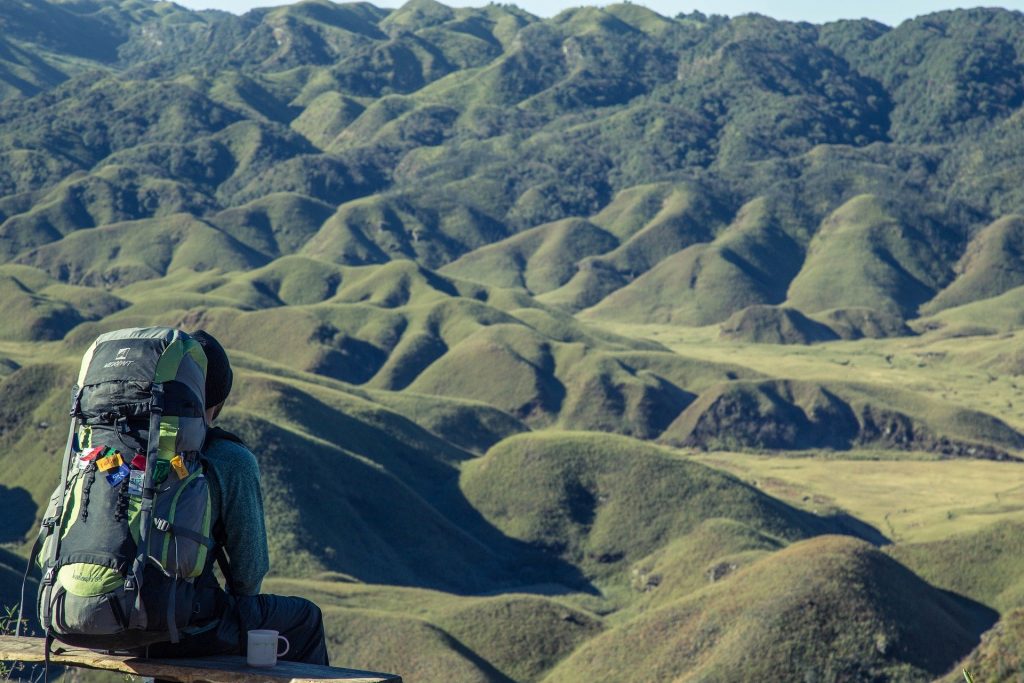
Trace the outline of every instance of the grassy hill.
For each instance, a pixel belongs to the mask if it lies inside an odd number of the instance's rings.
[[[719,518],[736,520],[772,537],[790,540],[829,530],[827,522],[788,508],[727,477],[635,441],[615,437],[556,433],[520,435],[503,441],[463,469],[462,487],[471,503],[491,523],[512,537],[547,548],[581,568],[587,576],[606,579],[623,571],[623,566],[637,561],[681,537],[690,534],[702,521]]]
[[[958,277],[927,306],[926,312],[936,311],[998,296],[1024,283],[1017,269],[1021,259],[1020,231],[1024,225],[1019,217],[1011,216],[1000,220],[978,233],[970,245],[958,266]]]
[[[721,326],[721,338],[758,343],[791,344],[805,344],[835,340],[840,337],[834,329],[808,318],[795,308],[755,305],[743,309],[730,316]]]
[[[325,577],[315,581],[271,580],[270,587],[281,593],[309,592],[323,606],[333,645],[345,650],[355,665],[372,669],[384,661],[394,662],[393,667],[430,681],[454,674],[467,680],[503,681],[512,680],[541,681],[555,663],[582,642],[604,630],[602,619],[568,604],[562,598],[521,593],[479,597],[454,595],[414,588],[373,587]]]
[[[408,261],[368,267],[341,267],[296,256],[281,258],[264,267],[233,274],[200,273],[174,267],[190,249],[185,242],[172,254],[166,278],[131,283],[117,290],[125,297],[116,313],[99,322],[78,327],[68,342],[82,344],[107,326],[168,322],[209,329],[230,346],[279,364],[370,388],[475,401],[497,408],[510,420],[523,420],[532,425],[552,425],[656,437],[692,400],[696,392],[716,382],[754,375],[730,364],[694,363],[653,343],[634,340],[584,327],[563,313],[532,301],[521,292],[486,287],[440,275]],[[285,338],[259,333],[267,329],[287,330]],[[47,276],[38,270],[22,269],[43,282]],[[114,260],[111,273],[128,269]]]
[[[937,231],[930,235],[920,230],[902,225],[873,196],[863,196],[853,199],[827,218],[811,243],[802,269],[789,286],[788,300],[791,305],[810,312],[842,307],[861,307],[872,308],[911,317],[919,305],[934,296],[938,285],[949,277],[941,268],[942,233]]]
[[[992,623],[995,613],[976,604],[951,598],[915,577],[912,572],[863,542],[839,537],[824,537],[794,544],[694,594],[647,613],[588,642],[554,671],[551,681],[639,679],[652,676],[680,679],[714,678],[752,680],[774,676],[866,679],[879,676],[918,681],[944,672],[978,642],[978,633]],[[825,645],[822,649],[806,647],[811,642]]]
[[[862,605],[873,626],[857,632],[848,620],[810,629],[800,642],[821,642],[850,655],[824,663],[812,648],[793,655],[768,615],[786,615],[786,597],[760,605],[765,585],[799,587],[820,600],[824,589],[766,563],[799,538],[858,528],[787,505],[749,485],[639,441],[597,434],[546,432],[511,436],[526,426],[486,405],[348,383],[265,356],[267,346],[234,351],[239,374],[237,396],[224,419],[256,449],[263,473],[275,576],[267,588],[311,597],[324,605],[332,651],[351,666],[411,672],[433,681],[453,676],[482,681],[571,679],[628,665],[633,652],[659,671],[685,671],[668,656],[691,623],[665,631],[658,620],[682,606],[719,621],[728,634],[708,644],[707,669],[729,676],[761,671],[736,655],[735,643],[755,639],[770,667],[784,660],[801,669],[848,671],[854,657],[904,680],[939,672],[971,648],[982,630],[995,613],[950,601],[903,568],[861,580],[829,573],[854,561],[845,550],[835,558],[817,545],[791,564],[831,582],[837,603]],[[40,406],[27,415],[6,415],[5,453],[60,444],[58,424],[73,364],[28,364],[5,379],[2,389],[15,403]],[[715,387],[720,369],[652,348],[632,349],[623,339],[605,352],[609,361],[639,365],[701,393]],[[48,492],[53,461],[44,458],[4,483],[28,490],[38,505]],[[912,596],[915,608],[889,617],[874,601],[873,585]],[[962,574],[913,560],[913,545],[897,556],[941,587]],[[205,315],[243,315],[319,308],[326,304],[276,304],[247,312],[214,307]],[[48,353],[67,357],[94,333],[86,323]],[[478,456],[450,436],[471,425],[483,425]],[[630,633],[667,633],[652,654],[630,642]],[[331,267],[342,278],[334,298],[373,275]],[[989,605],[1005,605],[967,583],[951,588]],[[420,283],[408,300],[451,299]],[[146,319],[130,306],[101,324]],[[145,296],[152,290],[138,283],[117,291],[124,296]],[[198,274],[191,286],[213,296],[209,275]],[[24,362],[40,349],[22,344],[11,347]],[[923,633],[941,648],[915,645],[910,633]],[[898,644],[865,660],[881,640]],[[598,664],[591,652],[612,657],[612,663]],[[295,324],[274,324],[257,329],[295,329]],[[747,575],[748,589],[727,587]],[[936,640],[920,624],[943,631]],[[764,625],[750,633],[745,620]],[[231,344],[255,341],[241,334]],[[230,325],[217,332],[229,340]],[[754,373],[739,366],[725,372]],[[928,557],[952,556],[943,549]]]
[[[796,273],[800,260],[800,246],[776,225],[763,200],[759,198],[741,209],[735,220],[710,243],[692,246],[659,263],[625,287],[615,292],[587,311],[585,317],[602,318],[629,322],[672,323],[696,326],[722,321],[733,313],[750,305],[780,303],[785,297],[786,286]]]
[[[893,555],[935,585],[962,595],[967,595],[996,607],[1005,613],[1024,605],[1024,587],[1016,570],[1020,563],[1021,549],[1017,541],[1018,523],[990,525],[972,533],[966,533],[941,540],[924,543],[910,544],[893,549]],[[984,567],[979,566],[976,560],[983,552],[986,559]]]

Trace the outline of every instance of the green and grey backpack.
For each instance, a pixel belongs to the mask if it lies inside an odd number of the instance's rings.
[[[196,578],[202,573],[211,549],[211,502],[199,455],[208,429],[205,419],[206,355],[198,342],[179,330],[155,327],[119,330],[100,336],[85,354],[73,396],[70,431],[62,462],[61,481],[51,498],[30,563],[37,561],[43,571],[37,606],[40,622],[46,634],[47,659],[54,638],[71,646],[108,650],[135,649],[155,642],[178,641],[178,627],[186,625],[192,610]]]

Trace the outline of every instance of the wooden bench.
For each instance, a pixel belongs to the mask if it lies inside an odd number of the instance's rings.
[[[122,655],[116,655],[74,648],[65,648],[61,654],[51,656],[51,664],[68,667],[81,667],[111,671],[186,683],[232,683],[246,681],[258,683],[280,683],[285,680],[295,683],[334,681],[349,683],[401,683],[401,676],[281,661],[273,668],[253,668],[248,666],[243,656],[222,656],[194,659],[147,659]],[[18,661],[30,664],[44,662],[43,638],[0,636],[0,661]]]

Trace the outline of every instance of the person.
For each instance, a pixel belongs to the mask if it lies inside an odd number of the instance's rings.
[[[245,655],[247,632],[254,629],[276,630],[289,640],[289,649],[281,659],[329,666],[321,611],[315,604],[302,598],[260,594],[262,582],[269,569],[269,558],[258,464],[254,454],[235,436],[214,426],[209,431],[203,454],[211,498],[213,538],[219,547],[217,553],[210,553],[205,570],[196,583],[196,599],[190,624],[182,630],[179,644],[161,643],[149,646],[146,656],[156,658],[180,658],[230,654]],[[202,345],[207,357],[206,400],[208,426],[216,421],[232,388],[233,374],[227,354],[219,342],[203,329],[190,335]],[[221,549],[226,556],[221,566],[228,588],[227,592],[220,586],[214,573],[214,559]]]

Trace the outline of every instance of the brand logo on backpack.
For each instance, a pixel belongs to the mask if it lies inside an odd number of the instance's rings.
[[[104,365],[104,368],[119,367],[127,367],[134,363],[135,361],[127,359],[127,354],[131,351],[131,347],[126,347],[118,350],[114,360],[109,362]]]
[[[74,581],[86,583],[101,583],[105,577],[99,574],[79,573],[72,573],[71,579]],[[82,564],[77,566],[83,566]]]

